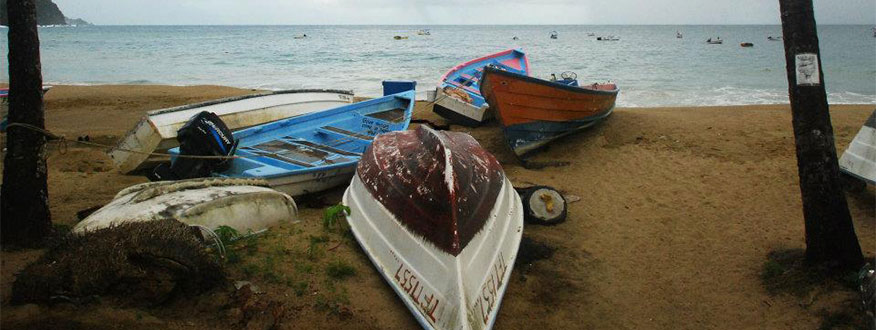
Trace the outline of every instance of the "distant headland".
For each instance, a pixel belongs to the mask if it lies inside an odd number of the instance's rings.
[[[37,21],[38,25],[90,25],[92,24],[80,18],[70,18],[65,16],[57,5],[50,0],[36,0]],[[0,25],[8,25],[8,18],[6,8],[6,4],[7,0],[0,0]]]

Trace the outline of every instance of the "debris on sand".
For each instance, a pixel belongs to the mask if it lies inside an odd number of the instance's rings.
[[[131,223],[99,230],[83,235],[67,235],[36,262],[28,266],[17,276],[12,288],[12,304],[56,302],[60,301],[77,303],[89,301],[96,297],[109,297],[122,305],[145,306],[160,305],[179,295],[196,295],[225,281],[225,275],[215,256],[209,253],[191,228],[184,224],[173,220]]]

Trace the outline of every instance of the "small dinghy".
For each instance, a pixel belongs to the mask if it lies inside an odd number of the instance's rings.
[[[479,84],[485,66],[490,65],[498,66],[510,71],[522,74],[529,75],[529,63],[527,57],[521,50],[511,49],[479,58],[457,65],[445,74],[441,79],[441,83],[437,88],[433,98],[428,101],[434,102],[433,111],[445,118],[455,123],[467,126],[477,126],[492,117],[492,113],[488,110],[488,105],[480,93]]]
[[[263,178],[274,188],[293,196],[297,196],[321,191],[348,183],[362,154],[378,134],[407,129],[415,102],[415,90],[403,92],[327,110],[276,121],[235,132],[232,138],[238,141],[236,153],[228,169],[211,175],[220,177]],[[168,151],[176,156],[180,153],[179,147]]]
[[[191,225],[197,225],[213,230],[221,226],[228,226],[241,233],[260,231],[276,225],[283,221],[296,221],[297,208],[293,199],[289,196],[269,188],[264,180],[207,178],[176,181],[165,181],[139,184],[125,189],[118,193],[111,202],[93,213],[74,226],[71,232],[79,234],[125,223],[173,219]]]
[[[364,155],[350,186],[343,197],[343,203],[351,208],[348,221],[354,236],[381,274],[425,329],[490,329],[494,323],[515,262],[523,231],[523,208],[520,198],[505,175],[496,159],[467,134],[455,132],[438,132],[422,125],[415,130],[379,135]]]
[[[839,165],[841,171],[856,178],[860,179],[871,184],[876,184],[876,111],[875,109],[840,158]]]
[[[350,104],[353,99],[353,93],[349,91],[333,90],[303,90],[288,90],[226,98],[148,112],[121,140],[116,147],[107,152],[120,172],[127,173],[152,165],[147,154],[156,151],[163,152],[178,145],[176,138],[178,130],[193,116],[203,111],[216,113],[230,129],[235,130],[313,112]],[[133,150],[139,153],[130,152],[124,150]]]
[[[598,36],[596,40],[601,41],[617,41],[621,40],[619,38],[612,35],[609,36],[599,37]]]
[[[612,113],[619,90],[617,86],[612,83],[578,86],[577,75],[571,72],[566,72],[561,75],[563,80],[549,81],[526,76],[492,67],[487,67],[480,87],[483,94],[494,109],[503,129],[505,139],[518,157],[522,157],[556,139],[594,125],[606,118]]]
[[[710,38],[705,41],[709,44],[722,44],[723,42],[723,40],[719,37],[715,39]]]

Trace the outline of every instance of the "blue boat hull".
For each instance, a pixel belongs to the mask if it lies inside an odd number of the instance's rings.
[[[294,196],[325,190],[348,183],[361,156],[377,135],[394,131],[406,130],[410,122],[414,103],[415,91],[411,90],[323,111],[276,121],[234,132],[233,137],[239,141],[237,151],[229,169],[212,175],[220,177],[253,178],[265,179],[274,188]],[[170,149],[171,154],[178,154],[179,148]]]
[[[504,127],[503,132],[506,140],[515,154],[522,158],[524,158],[543,147],[550,142],[567,135],[574,133],[592,126],[600,122],[613,113],[613,109],[599,115],[579,120],[562,122],[542,121],[536,121],[522,124],[518,124]]]

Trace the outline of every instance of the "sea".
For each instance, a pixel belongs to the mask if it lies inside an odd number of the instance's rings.
[[[308,88],[349,89],[362,96],[379,96],[383,80],[415,80],[422,99],[426,90],[434,88],[443,73],[458,63],[509,48],[519,48],[528,54],[533,76],[544,78],[567,71],[575,72],[582,83],[613,81],[620,86],[618,105],[623,107],[704,106],[789,103],[783,41],[768,41],[768,36],[781,36],[781,25],[647,26],[601,25],[451,26],[105,26],[43,27],[39,28],[43,76],[46,84],[123,84],[218,85],[270,90]],[[821,25],[818,29],[825,83],[830,104],[876,104],[876,38],[868,25]],[[8,82],[8,61],[0,62],[0,81]],[[0,29],[0,52],[6,54],[8,45],[6,32]],[[720,45],[707,44],[706,39],[719,37],[725,42]],[[598,41],[597,37],[615,36],[619,41]],[[752,42],[754,47],[740,47],[741,42]],[[417,34],[421,29],[429,29],[430,35]],[[558,39],[549,38],[552,31],[557,31]],[[394,36],[408,37],[397,41]]]

